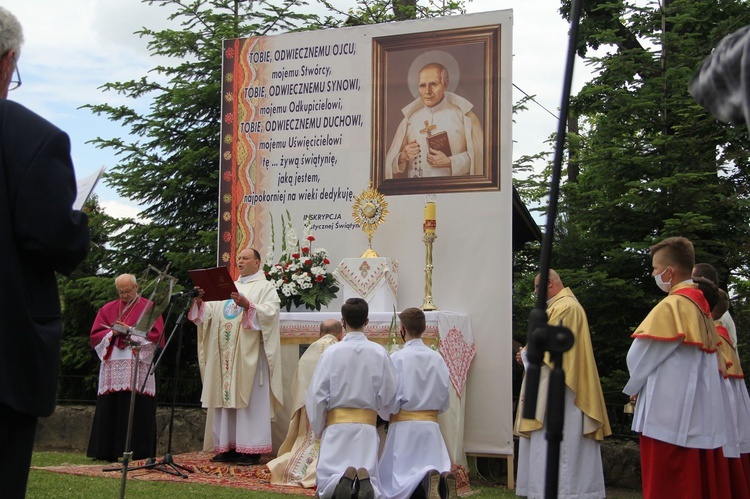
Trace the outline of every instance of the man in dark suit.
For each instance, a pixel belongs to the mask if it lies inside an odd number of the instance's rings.
[[[68,136],[50,123],[17,103],[6,100],[9,90],[21,86],[17,65],[23,39],[21,26],[10,12],[0,6],[0,284],[0,313],[2,320],[0,331],[0,482],[4,498],[23,498],[25,493],[38,416],[50,416],[55,409],[60,356],[62,321],[55,271],[68,274],[85,258],[88,251],[89,233],[86,214],[71,209],[77,192]]]

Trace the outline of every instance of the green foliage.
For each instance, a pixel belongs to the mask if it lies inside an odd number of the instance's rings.
[[[84,204],[84,210],[88,215],[91,238],[89,254],[85,260],[73,273],[70,277],[58,276],[58,285],[63,312],[63,326],[61,352],[61,374],[67,376],[82,376],[82,382],[67,386],[58,394],[60,398],[75,399],[87,398],[87,394],[95,392],[99,362],[90,345],[89,338],[92,323],[99,307],[116,296],[113,277],[105,277],[112,251],[108,247],[109,235],[116,225],[116,221],[102,210],[96,194]]]
[[[317,0],[321,5],[325,6],[327,10],[335,15],[326,17],[323,22],[327,25],[340,27],[373,24],[424,18],[430,18],[461,14],[465,13],[464,2],[448,0],[431,0],[419,3],[415,0],[356,0],[356,6],[345,11],[327,0]]]
[[[567,146],[579,169],[562,187],[552,264],[587,310],[599,370],[605,384],[621,388],[631,333],[662,295],[653,283],[648,246],[668,236],[683,235],[695,243],[697,261],[712,263],[719,271],[724,285],[730,285],[740,303],[746,302],[745,263],[748,259],[750,207],[747,190],[750,161],[750,145],[746,128],[722,124],[707,114],[687,92],[688,83],[704,59],[723,36],[750,22],[750,6],[743,1],[677,0],[655,3],[593,0],[584,4],[579,51],[597,73],[572,100],[571,112],[579,118],[579,134],[567,137]],[[546,194],[547,170],[545,178],[531,177],[522,191],[538,203]],[[571,2],[565,0],[561,11],[567,16]]]
[[[221,59],[223,39],[267,34],[294,29],[315,19],[311,15],[298,13],[304,2],[291,0],[279,2],[237,2],[226,0],[195,0],[187,2],[172,0],[149,1],[165,9],[160,11],[181,28],[157,30],[145,28],[135,34],[149,40],[148,47],[152,55],[165,63],[154,66],[147,76],[125,82],[114,82],[103,85],[101,90],[122,94],[138,103],[149,102],[147,110],[134,106],[102,104],[84,106],[97,115],[104,115],[128,128],[130,137],[100,138],[91,141],[99,147],[112,149],[122,159],[106,174],[105,181],[124,197],[138,201],[143,207],[139,220],[121,220],[118,233],[112,235],[113,265],[119,269],[145,268],[148,263],[162,269],[172,262],[171,273],[182,280],[187,280],[187,269],[211,266],[216,262],[216,241],[221,93]]]

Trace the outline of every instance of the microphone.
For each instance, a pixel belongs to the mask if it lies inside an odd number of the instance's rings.
[[[190,297],[196,297],[199,295],[200,291],[195,288],[191,288],[193,289],[184,290],[180,292],[172,294],[170,297],[170,299],[180,298],[185,296]]]

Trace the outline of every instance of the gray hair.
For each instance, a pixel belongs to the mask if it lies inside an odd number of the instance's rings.
[[[135,276],[131,274],[122,274],[115,278],[115,286],[117,286],[117,282],[119,281],[121,282],[126,281],[133,285],[137,285],[137,280]]]
[[[12,50],[15,54],[17,60],[20,56],[20,51],[23,41],[23,33],[21,25],[16,17],[4,7],[0,7],[0,57]]]

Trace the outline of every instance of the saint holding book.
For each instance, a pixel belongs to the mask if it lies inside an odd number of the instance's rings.
[[[483,172],[483,132],[480,122],[472,110],[473,106],[468,100],[448,90],[450,82],[449,73],[445,66],[437,62],[431,62],[420,69],[417,82],[419,97],[402,109],[404,117],[400,123],[386,157],[385,177],[389,178],[405,173],[408,178],[423,177],[478,175]]]

